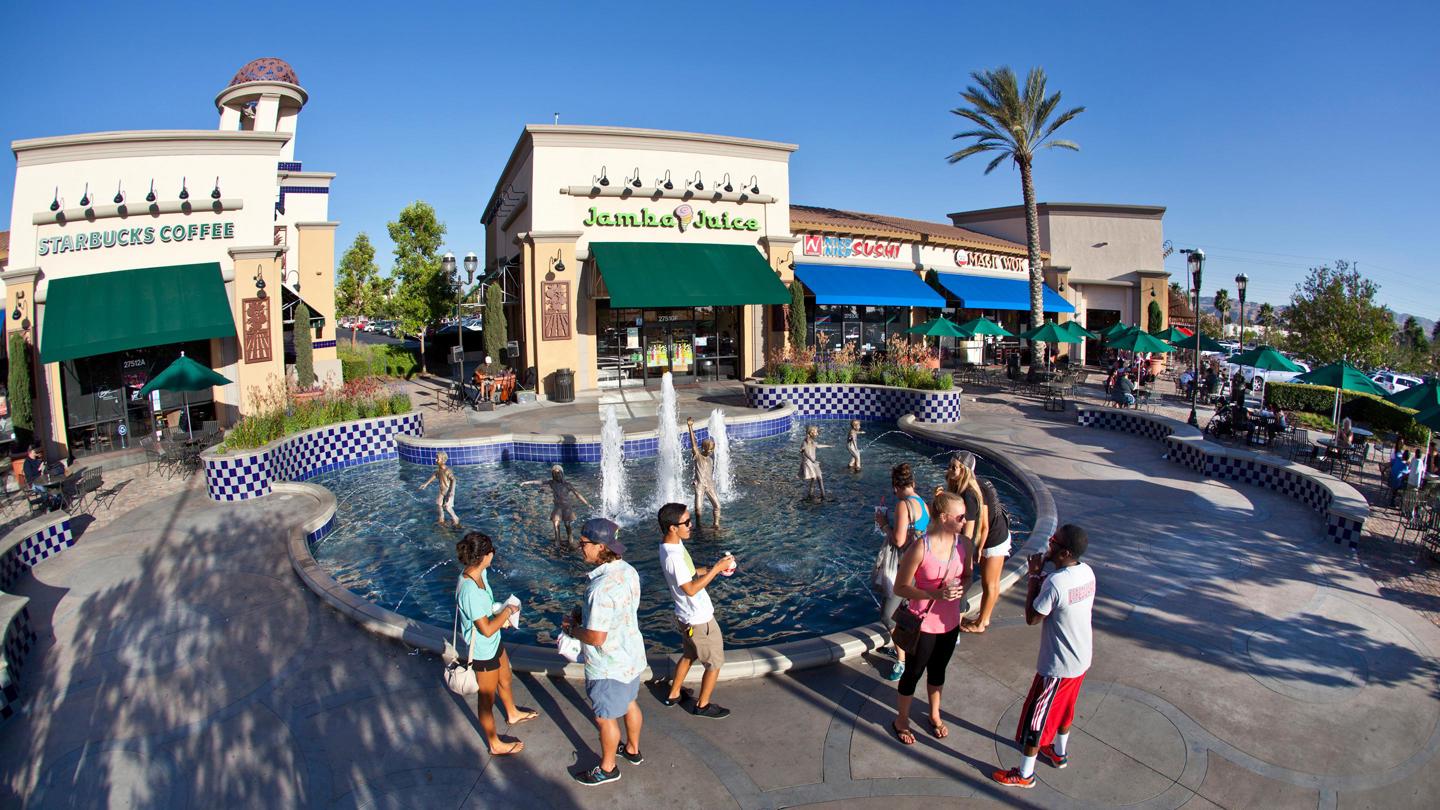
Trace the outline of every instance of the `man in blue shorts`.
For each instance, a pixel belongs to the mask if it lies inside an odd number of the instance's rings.
[[[561,628],[583,644],[586,690],[599,727],[601,762],[597,767],[573,773],[574,780],[588,787],[620,780],[617,755],[636,765],[644,761],[639,748],[643,717],[636,701],[642,676],[647,664],[643,640],[638,626],[639,578],[634,568],[622,559],[626,547],[617,539],[618,524],[603,518],[591,518],[582,526],[579,549],[586,563],[595,567],[590,571],[583,617],[579,628],[567,617]],[[620,721],[623,717],[627,742],[621,743]]]

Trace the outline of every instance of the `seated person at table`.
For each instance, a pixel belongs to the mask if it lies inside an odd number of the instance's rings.
[[[1396,497],[1404,487],[1410,471],[1410,451],[1404,448],[1403,441],[1397,440],[1390,462],[1388,481],[1392,492],[1392,505]]]
[[[1136,405],[1135,387],[1134,382],[1128,374],[1120,374],[1113,388],[1112,400],[1121,407],[1128,407]]]
[[[1335,444],[1334,445],[1337,451],[1345,452],[1351,448],[1354,442],[1353,429],[1352,423],[1350,417],[1345,417],[1342,421],[1336,436]],[[1403,443],[1397,440],[1395,451],[1395,455],[1399,454],[1403,447]]]
[[[1018,380],[1021,375],[1021,364],[1020,357],[1018,352],[1012,352],[1007,357],[1005,362],[1007,378],[1011,380]]]
[[[1274,405],[1271,420],[1264,425],[1268,435],[1268,441],[1272,442],[1276,433],[1284,433],[1288,428],[1288,423],[1287,418],[1282,408]]]
[[[59,508],[61,504],[59,496],[50,492],[47,488],[39,483],[39,479],[45,476],[48,470],[45,460],[44,447],[38,443],[30,447],[22,468],[24,477],[31,490],[44,499],[48,508],[53,509]]]
[[[1180,375],[1178,379],[1178,384],[1184,392],[1186,396],[1189,396],[1196,379],[1193,369],[1187,367]]]

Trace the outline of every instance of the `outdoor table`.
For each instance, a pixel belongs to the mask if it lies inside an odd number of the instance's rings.
[[[1364,428],[1356,427],[1352,427],[1352,435],[1368,439],[1373,437],[1374,433]]]
[[[54,511],[59,507],[52,505],[57,503],[63,506],[65,499],[63,489],[70,477],[63,473],[41,475],[33,482],[46,490],[46,503],[48,511]]]

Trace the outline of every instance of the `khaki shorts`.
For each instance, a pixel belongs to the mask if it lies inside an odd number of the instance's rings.
[[[681,635],[683,644],[682,657],[697,660],[706,668],[723,666],[725,658],[722,633],[717,621],[713,618],[703,625],[688,625],[677,618],[676,622],[677,628]]]

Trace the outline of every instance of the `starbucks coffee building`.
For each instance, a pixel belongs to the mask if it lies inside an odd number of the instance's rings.
[[[811,344],[828,352],[851,346],[861,355],[882,349],[887,338],[938,314],[961,322],[983,314],[1018,332],[1029,324],[1029,261],[1024,242],[988,220],[969,226],[961,213],[944,223],[791,203],[788,171],[795,144],[682,132],[568,125],[525,126],[481,217],[486,229],[487,282],[502,285],[510,347],[504,360],[534,382],[541,397],[554,395],[556,377],[571,372],[578,391],[653,384],[667,371],[680,383],[743,378],[762,370],[767,356],[784,348],[792,284],[802,285]],[[1142,273],[1147,291],[1164,279],[1158,209],[1149,209],[1155,227],[1102,229],[1124,245],[1088,256],[1082,273],[1093,301],[1097,289],[1143,288],[1132,280]],[[1044,308],[1049,318],[1085,320],[1066,268],[1055,268],[1046,249]],[[946,339],[941,346],[950,364],[980,359],[980,343]]]
[[[259,59],[244,66],[214,99],[219,126],[213,130],[143,130],[32,138],[11,144],[17,165],[10,226],[10,255],[3,275],[6,333],[25,336],[36,381],[36,434],[56,451],[67,447],[77,454],[130,446],[159,420],[177,421],[181,393],[139,394],[146,382],[183,353],[233,382],[187,395],[196,428],[206,419],[228,426],[284,378],[295,340],[311,340],[319,379],[339,383],[333,326],[334,229],[327,215],[331,173],[306,170],[295,156],[296,132],[308,96],[291,66],[277,59]],[[304,299],[311,311],[310,323],[294,324],[295,304]]]

